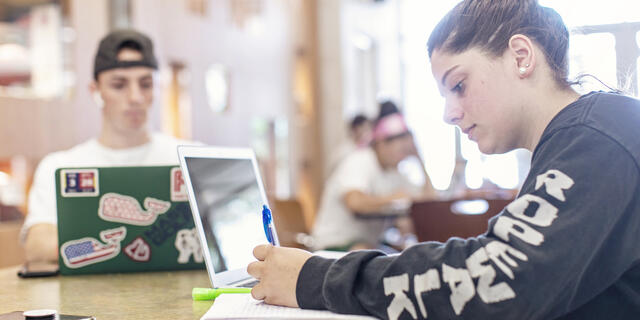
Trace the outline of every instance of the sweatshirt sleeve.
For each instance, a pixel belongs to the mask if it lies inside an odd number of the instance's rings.
[[[327,309],[338,313],[368,314],[385,319],[552,319],[571,312],[612,286],[640,257],[636,234],[640,224],[639,206],[633,195],[638,193],[638,166],[626,150],[607,137],[592,129],[572,127],[560,130],[537,149],[530,173],[518,197],[497,216],[491,219],[487,233],[470,239],[451,238],[446,243],[428,242],[416,245],[395,256],[386,256],[376,251],[353,252],[338,261],[315,257],[308,260],[301,270],[297,285],[297,301],[302,308]]]

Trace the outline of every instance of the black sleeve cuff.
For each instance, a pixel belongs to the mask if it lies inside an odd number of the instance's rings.
[[[299,307],[303,309],[326,309],[325,300],[323,296],[322,291],[325,276],[331,265],[335,260],[323,258],[318,256],[313,256],[305,262],[299,274],[296,286],[296,297]]]

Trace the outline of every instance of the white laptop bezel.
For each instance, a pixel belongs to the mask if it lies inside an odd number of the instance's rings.
[[[207,270],[213,288],[231,286],[235,283],[251,278],[251,276],[246,272],[246,268],[232,269],[217,273],[215,272],[205,236],[204,231],[195,197],[194,192],[185,158],[204,158],[227,159],[246,159],[251,160],[254,172],[256,176],[260,193],[264,204],[269,205],[264,188],[261,174],[253,150],[249,148],[235,148],[223,147],[201,146],[179,146],[177,148],[180,164],[188,191],[188,197],[195,225],[197,229],[204,258]],[[275,232],[275,224],[274,227],[274,238],[276,245],[279,245],[279,241]]]

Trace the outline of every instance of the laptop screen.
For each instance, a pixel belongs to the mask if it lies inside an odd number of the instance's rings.
[[[263,229],[261,209],[265,201],[262,197],[258,181],[259,177],[254,170],[252,159],[230,159],[185,157],[185,162],[187,167],[204,232],[213,268],[216,273],[246,267],[249,263],[256,260],[251,253],[256,245],[268,243]]]

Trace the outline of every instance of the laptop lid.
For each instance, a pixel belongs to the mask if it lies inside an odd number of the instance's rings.
[[[176,166],[144,166],[140,167],[115,167],[65,168],[56,170],[56,202],[58,218],[59,263],[61,274],[76,274],[195,269],[204,269],[203,258],[189,206],[184,182],[180,168]]]
[[[193,216],[203,252],[205,262],[213,287],[229,286],[251,278],[246,271],[247,264],[255,260],[252,253],[256,245],[268,243],[262,223],[262,206],[268,203],[254,152],[246,148],[236,148],[181,146],[177,149],[181,166],[183,171]],[[279,243],[276,235],[275,244]]]

